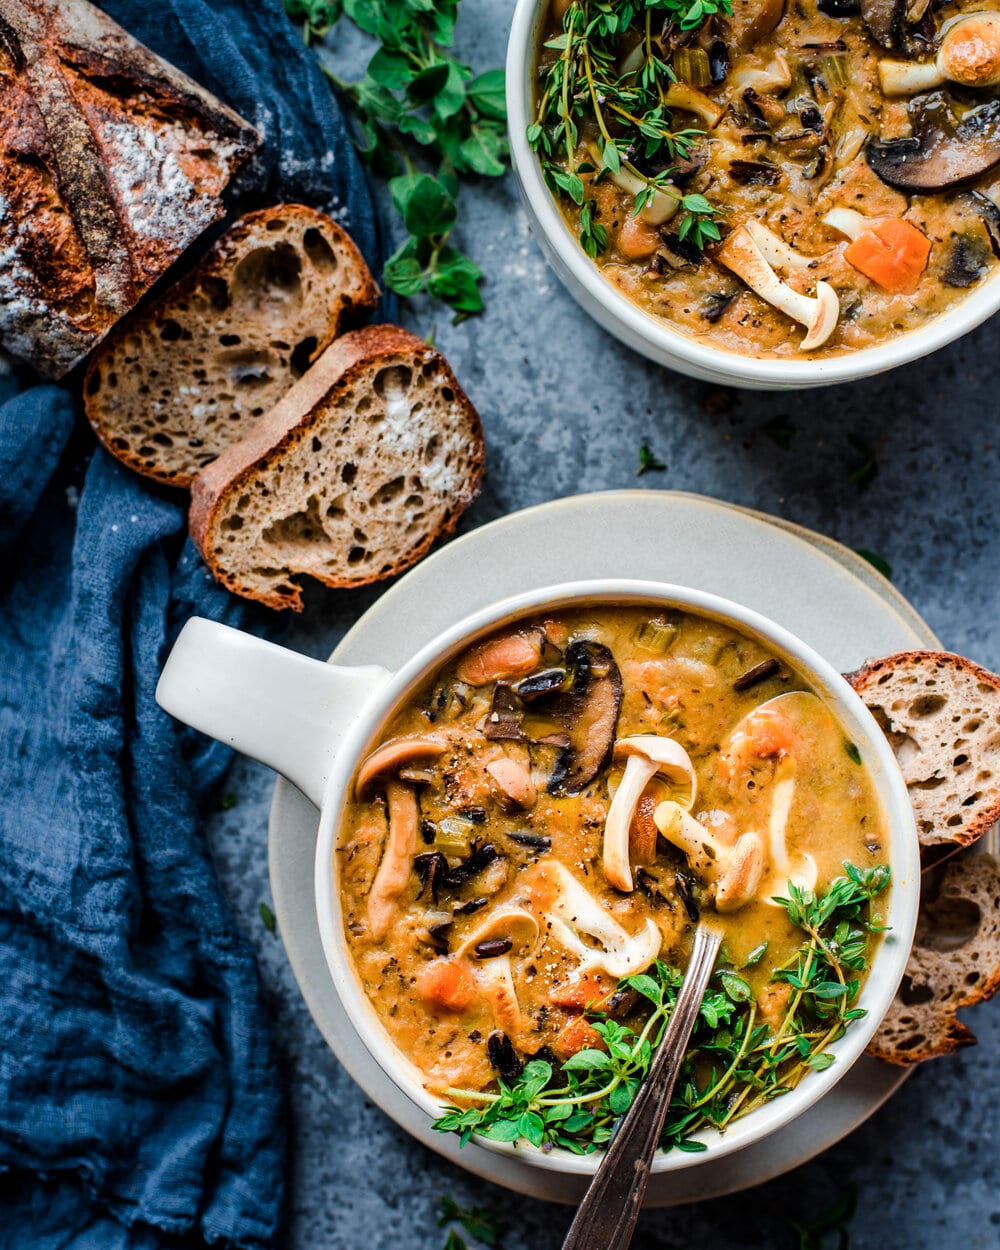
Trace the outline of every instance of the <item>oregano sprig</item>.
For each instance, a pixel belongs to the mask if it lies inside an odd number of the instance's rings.
[[[828,1048],[865,1011],[853,1005],[869,961],[872,942],[885,928],[873,905],[889,884],[888,866],[862,870],[850,863],[821,895],[790,885],[788,898],[776,899],[805,938],[792,958],[773,972],[770,981],[786,1004],[778,1021],[765,1019],[749,982],[732,965],[718,968],[702,1003],[690,1046],[673,1094],[661,1141],[663,1150],[701,1151],[707,1147],[694,1136],[707,1126],[724,1130],[731,1122],[794,1088],[808,1071],[822,1071],[835,1060]],[[602,1046],[580,1050],[557,1069],[548,1059],[531,1058],[515,1082],[497,1081],[497,1091],[448,1090],[455,1101],[434,1124],[438,1130],[458,1133],[463,1144],[475,1134],[503,1143],[524,1140],[545,1150],[557,1146],[582,1155],[603,1147],[640,1088],[675,1004],[682,978],[680,972],[657,960],[646,972],[623,979],[619,984],[645,999],[646,1015],[627,1024],[598,1013],[588,1015]],[[765,942],[751,952],[742,968],[755,966],[768,950]]]
[[[456,219],[460,176],[499,177],[506,171],[507,153],[503,70],[494,68],[478,75],[451,52],[459,0],[284,0],[287,14],[302,25],[307,44],[323,36],[344,17],[379,43],[362,77],[350,82],[322,67],[351,110],[356,125],[358,149],[376,172],[389,180],[390,195],[409,236],[387,262],[382,276],[386,286],[407,298],[424,291],[452,306],[460,317],[482,310],[480,284],[484,275],[474,261],[449,242]]]

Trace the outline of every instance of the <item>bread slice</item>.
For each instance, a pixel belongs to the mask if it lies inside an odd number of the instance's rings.
[[[898,1065],[907,1065],[951,1052],[976,1042],[975,1034],[957,1018],[956,1011],[989,999],[1000,987],[1000,866],[990,854],[972,853],[955,858],[947,864],[922,875],[922,897],[916,937],[899,993],[868,1049],[874,1056]]]
[[[461,513],[479,491],[485,456],[480,419],[442,356],[416,336],[395,326],[374,326],[350,333],[335,341],[295,386],[243,439],[203,470],[193,482],[190,533],[217,579],[234,592],[276,608],[302,609],[301,589],[294,576],[305,573],[334,588],[359,586],[396,574],[418,560],[438,537],[452,533]]]
[[[137,41],[100,9],[84,0],[0,0],[0,81],[4,93],[0,134],[0,345],[50,377],[59,378],[75,366],[204,229],[223,216],[222,192],[239,166],[261,143],[257,131],[219,100]]]
[[[974,842],[1000,818],[1000,678],[965,658],[947,652],[911,651],[884,657],[847,676],[884,731],[898,758],[914,809],[925,867]]]
[[[357,248],[343,229],[322,212],[301,205],[285,204],[248,214],[231,226],[186,277],[114,330],[91,358],[84,384],[85,409],[92,426],[108,450],[132,468],[169,485],[188,486],[197,472],[245,434],[255,421],[274,406],[339,332],[345,319],[375,304],[379,292]]]

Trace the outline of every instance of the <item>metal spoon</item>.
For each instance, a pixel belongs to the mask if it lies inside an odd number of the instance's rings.
[[[675,1006],[648,1073],[627,1113],[620,1123],[584,1197],[563,1244],[562,1250],[627,1250],[640,1212],[656,1148],[657,1150],[672,1091],[714,966],[722,936],[701,922],[696,929],[693,950]]]

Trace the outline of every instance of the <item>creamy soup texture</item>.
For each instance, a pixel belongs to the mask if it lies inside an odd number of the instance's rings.
[[[1000,16],[978,0],[944,4],[898,0],[733,0],[683,27],[684,5],[559,0],[551,5],[538,54],[536,120],[529,135],[569,225],[609,282],[642,309],[696,340],[732,352],[789,359],[843,354],[879,344],[922,326],[993,276],[1000,251]],[[697,220],[710,223],[707,238],[694,229]]]
[[[514,1068],[539,1053],[556,1066],[581,1050],[604,1045],[592,1014],[641,1021],[645,1004],[619,991],[619,979],[660,965],[683,970],[699,913],[724,928],[724,965],[736,972],[763,1031],[776,1030],[788,1013],[793,987],[774,980],[774,969],[793,965],[804,936],[771,896],[788,894],[791,883],[820,894],[850,863],[865,871],[886,861],[886,823],[870,775],[836,717],[802,677],[760,643],[722,624],[684,612],[626,605],[565,610],[520,623],[469,649],[433,676],[398,710],[358,772],[336,856],[347,938],[358,976],[382,1024],[434,1093],[496,1089],[499,1037]]]

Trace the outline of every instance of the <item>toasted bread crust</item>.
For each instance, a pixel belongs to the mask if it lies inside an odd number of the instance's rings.
[[[855,690],[871,710],[881,711],[879,692],[901,675],[942,674],[945,679],[957,676],[981,686],[980,700],[995,693],[997,706],[1000,710],[1000,677],[970,660],[952,653],[927,650],[912,650],[880,658],[845,676]],[[914,775],[915,767],[904,763],[903,769],[918,818],[924,868],[940,863],[962,848],[972,845],[1000,819],[1000,776],[984,779],[980,789],[986,791],[977,801],[972,812],[957,825],[949,828],[927,819],[920,820],[921,808],[927,801],[924,796],[933,792],[925,789],[926,782]],[[943,769],[955,768],[951,759],[940,761]]]
[[[402,354],[417,364],[432,362],[440,369],[460,408],[469,431],[468,471],[460,489],[452,497],[450,509],[440,524],[389,566],[374,572],[361,571],[342,577],[310,571],[308,575],[333,588],[358,587],[395,575],[417,562],[436,541],[453,533],[461,514],[479,493],[485,465],[485,448],[479,416],[441,355],[412,333],[396,326],[378,325],[351,332],[334,341],[287,395],[240,440],[199,473],[193,482],[189,524],[191,536],[218,581],[237,593],[278,609],[302,610],[301,590],[295,582],[285,595],[253,591],[235,574],[223,568],[215,556],[217,526],[220,510],[253,484],[255,480],[311,437],[316,422],[340,404],[364,367],[375,367]]]
[[[89,362],[83,386],[85,410],[94,432],[108,450],[131,469],[166,485],[189,487],[195,472],[172,470],[136,452],[119,434],[114,414],[107,403],[100,383],[104,374],[113,370],[130,337],[143,334],[155,337],[179,307],[183,307],[197,291],[206,289],[213,283],[231,278],[249,240],[268,232],[269,222],[297,223],[302,230],[317,229],[348,257],[354,283],[331,293],[330,314],[325,325],[312,325],[318,341],[311,358],[316,359],[344,326],[375,307],[380,292],[353,240],[342,227],[320,211],[300,204],[280,204],[244,215],[229,228],[198,263],[174,285],[113,328]]]
[[[5,348],[53,378],[67,373],[199,234],[223,213],[220,194],[235,170],[261,142],[258,133],[231,109],[150,51],[87,0],[1,0],[0,49],[7,63],[4,130],[0,140],[0,198],[7,209],[0,217],[0,338]]]

